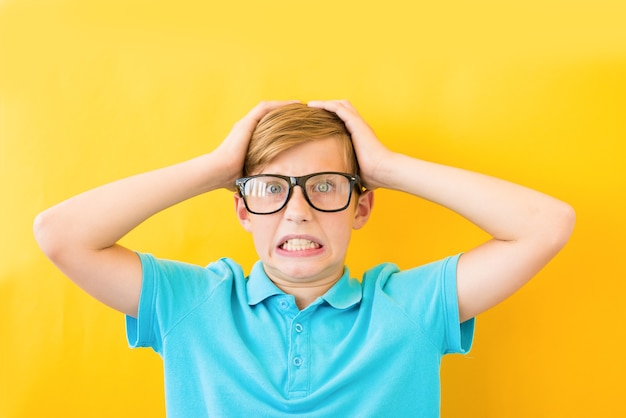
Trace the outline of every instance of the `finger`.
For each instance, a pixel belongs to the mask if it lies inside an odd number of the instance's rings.
[[[311,107],[321,108],[332,112],[336,114],[347,124],[356,117],[359,117],[358,113],[355,108],[351,105],[349,101],[345,100],[332,100],[328,101],[312,101],[307,104]]]
[[[350,103],[349,101],[345,100],[333,100],[323,101],[317,100],[315,101],[310,101],[307,103],[309,107],[313,107],[320,108],[337,113],[339,111],[343,108],[350,110],[355,111],[354,107]]]
[[[344,123],[351,134],[354,135],[358,132],[365,132],[370,129],[363,119],[361,118],[359,114],[349,101],[345,100],[331,100],[327,101],[309,101],[307,106],[319,108],[335,113]]]

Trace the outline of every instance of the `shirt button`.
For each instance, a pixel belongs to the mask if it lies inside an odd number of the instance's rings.
[[[301,366],[303,362],[302,358],[298,357],[294,357],[293,362],[293,363],[296,367],[300,367]]]
[[[300,323],[296,323],[298,324],[295,324],[294,328],[297,333],[301,333],[303,331],[303,327]]]
[[[289,307],[289,303],[287,301],[283,300],[282,299],[279,303],[280,308],[284,310],[285,310]]]

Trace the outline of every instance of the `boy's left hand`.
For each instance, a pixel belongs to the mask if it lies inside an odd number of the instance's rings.
[[[370,127],[361,117],[352,105],[347,100],[332,100],[330,101],[311,101],[307,104],[311,107],[321,108],[336,114],[342,119],[351,135],[354,148],[360,168],[360,176],[365,187],[371,190],[384,186],[382,179],[385,171],[385,164],[394,153],[388,149],[379,141],[374,132]]]

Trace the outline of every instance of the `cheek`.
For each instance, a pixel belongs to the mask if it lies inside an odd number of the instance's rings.
[[[255,246],[257,249],[266,248],[272,245],[274,236],[274,232],[276,231],[276,227],[270,216],[266,215],[261,219],[252,215],[250,223],[250,227],[249,231],[252,235]]]
[[[350,240],[352,232],[352,228],[353,218],[351,213],[346,212],[346,214],[340,214],[342,215],[337,217],[327,224],[327,231],[330,237],[335,243],[346,246]]]

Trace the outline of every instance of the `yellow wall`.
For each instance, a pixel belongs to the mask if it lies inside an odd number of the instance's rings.
[[[0,2],[0,403],[0,417],[100,417],[163,416],[161,359],[149,350],[127,350],[122,315],[101,306],[75,288],[42,255],[32,239],[31,224],[37,212],[73,194],[114,179],[175,162],[209,151],[226,135],[232,124],[259,100],[278,98],[349,98],[388,146],[415,156],[485,172],[545,191],[571,203],[577,209],[578,225],[569,245],[540,275],[513,298],[478,318],[475,346],[469,357],[451,356],[443,361],[443,417],[625,417],[624,389],[626,332],[623,318],[626,271],[623,263],[626,203],[626,4],[622,0],[432,1],[228,1],[180,0],[172,3],[141,0],[5,0]],[[381,190],[372,222],[355,236],[349,263],[356,274],[374,262],[393,260],[405,267],[461,251],[485,239],[484,234],[448,211],[413,198]],[[154,254],[203,264],[221,255],[235,257],[248,267],[255,258],[251,243],[234,219],[230,194],[222,191],[187,202],[155,217],[125,239],[125,244]]]

